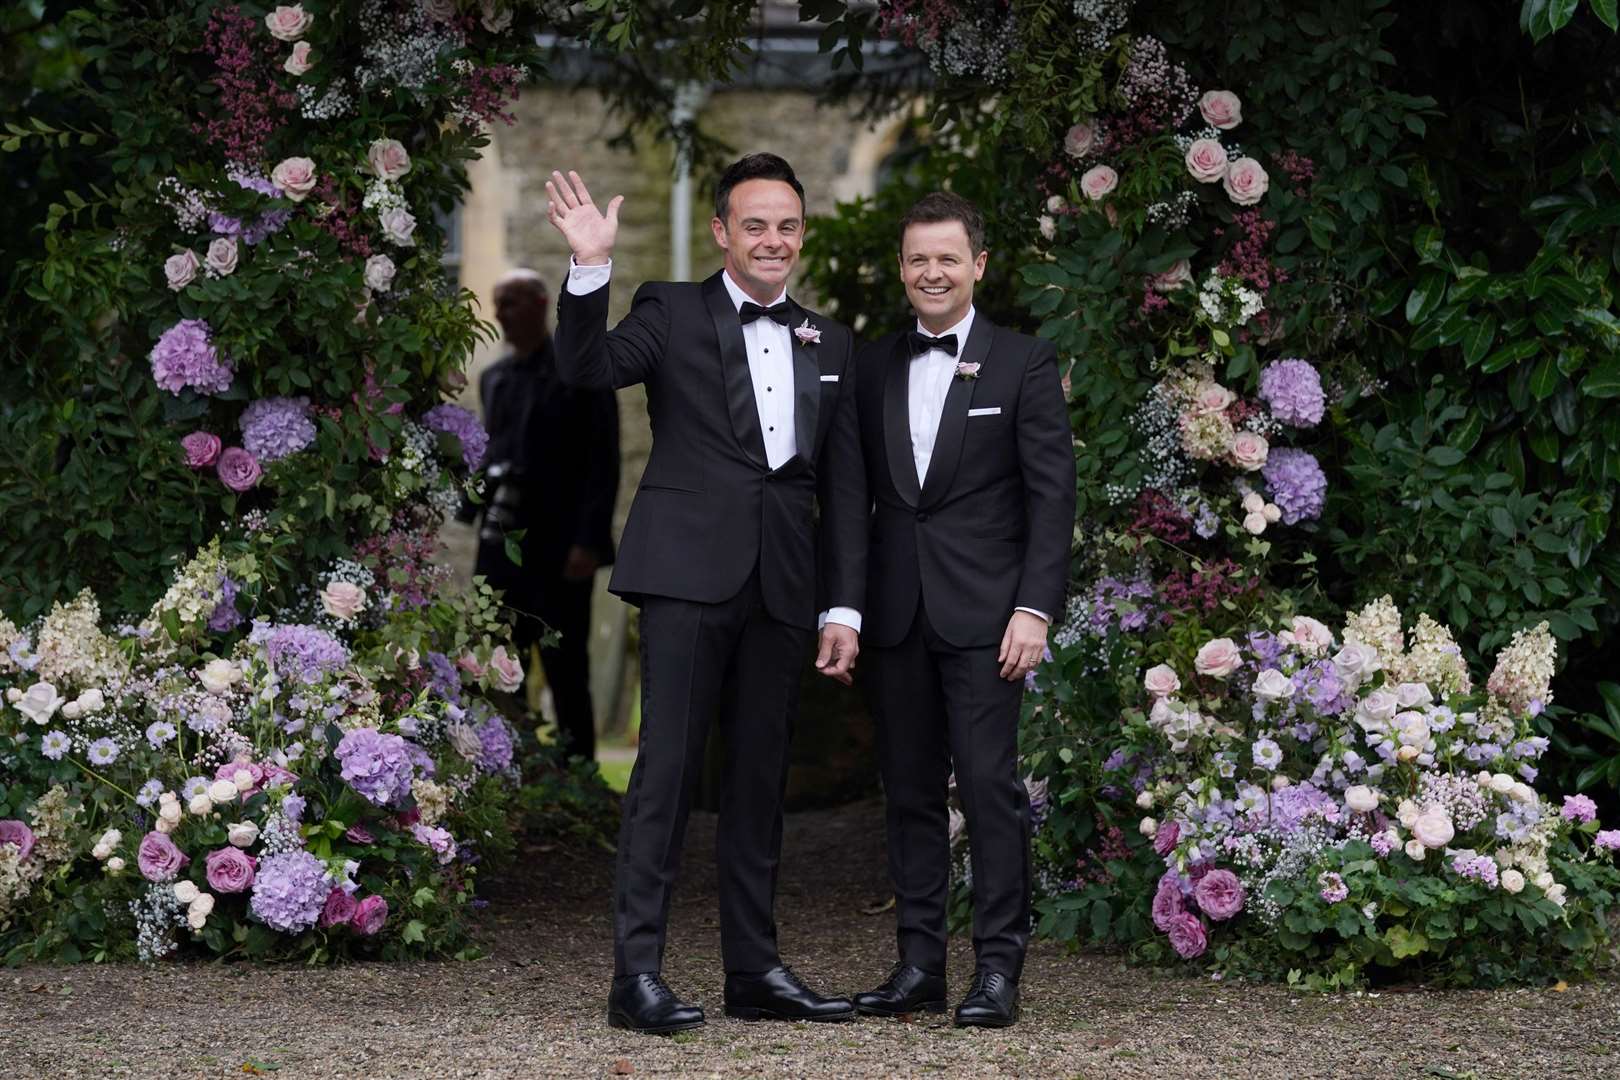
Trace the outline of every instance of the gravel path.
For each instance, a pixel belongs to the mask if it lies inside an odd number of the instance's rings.
[[[611,954],[606,899],[612,869],[605,854],[530,850],[521,872],[495,890],[486,932],[492,955],[480,962],[352,966],[335,970],[198,964],[0,970],[0,1075],[7,1080],[96,1076],[213,1077],[258,1073],[318,1077],[713,1076],[982,1076],[1119,1078],[1336,1077],[1620,1077],[1620,984],[1497,993],[1401,992],[1332,997],[1204,981],[1133,968],[1108,955],[1071,956],[1048,943],[1036,944],[1024,977],[1025,1020],[1008,1031],[955,1030],[942,1019],[821,1025],[751,1024],[722,1018],[712,816],[694,815],[687,868],[673,914],[668,978],[676,989],[710,1008],[708,1027],[671,1038],[637,1036],[607,1028],[603,1017]],[[879,804],[872,801],[789,818],[779,911],[784,954],[813,986],[850,993],[882,977],[892,956],[892,915],[862,913],[886,898]],[[951,980],[959,994],[971,973],[971,954],[961,941],[953,948]]]

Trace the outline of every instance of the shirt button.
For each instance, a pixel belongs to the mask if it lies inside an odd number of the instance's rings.
[[[767,431],[774,432],[775,429],[774,426],[770,426]]]
[[[771,392],[773,388],[769,386],[767,386],[767,392]]]

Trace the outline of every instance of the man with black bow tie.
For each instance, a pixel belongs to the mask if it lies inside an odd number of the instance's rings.
[[[569,384],[603,388],[645,383],[654,444],[621,539],[611,590],[640,606],[642,713],[639,752],[624,801],[614,896],[615,973],[607,1014],[611,1025],[660,1034],[694,1027],[705,1020],[701,1008],[680,1001],[660,977],[669,907],[690,803],[711,721],[718,716],[728,742],[719,825],[720,914],[726,1013],[747,1019],[844,1020],[855,1014],[848,999],[824,997],[805,986],[779,959],[773,911],[789,744],[801,668],[820,613],[826,617],[816,667],[846,682],[858,651],[867,517],[852,396],[844,382],[854,345],[849,329],[794,303],[785,291],[804,236],[803,189],[786,160],[758,153],[732,164],[719,180],[712,230],[725,267],[702,283],[644,283],[629,313],[611,332],[604,329],[620,196],[599,211],[576,172],[547,181],[548,217],[568,241],[573,256],[554,337],[558,371]]]
[[[1029,934],[1029,801],[1018,770],[1017,731],[1024,678],[1043,657],[1050,617],[1063,609],[1076,499],[1072,437],[1053,344],[992,325],[973,305],[973,291],[986,266],[982,218],[970,202],[938,191],[920,200],[901,221],[900,273],[918,320],[916,330],[887,336],[860,350],[856,363],[856,399],[868,491],[876,507],[871,518],[861,680],[877,716],[891,878],[896,892],[899,962],[878,989],[855,996],[857,1010],[881,1016],[945,1009],[946,910],[949,876],[947,789],[953,766],[970,838],[976,978],[954,1014],[957,1024],[1004,1027],[1018,1019],[1018,984]]]

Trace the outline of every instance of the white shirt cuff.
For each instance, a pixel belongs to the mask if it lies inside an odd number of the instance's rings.
[[[1015,608],[1015,611],[1020,611],[1029,613],[1036,616],[1041,619],[1049,625],[1053,622],[1049,615],[1039,610],[1028,607],[1019,607]]]
[[[824,629],[827,623],[831,622],[847,626],[859,634],[862,623],[861,613],[849,607],[834,607],[818,616],[818,629]]]
[[[570,256],[569,270],[565,286],[568,293],[572,295],[585,295],[595,291],[608,283],[611,276],[612,264],[611,260],[605,264],[581,266]]]

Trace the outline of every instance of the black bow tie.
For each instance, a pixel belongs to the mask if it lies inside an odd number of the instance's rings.
[[[958,337],[954,334],[949,334],[939,337],[934,337],[919,331],[912,331],[907,334],[913,356],[920,355],[932,349],[937,349],[945,352],[952,356],[956,356],[958,352]]]
[[[791,324],[791,309],[788,301],[782,301],[767,307],[763,307],[750,301],[745,301],[740,305],[739,316],[741,324],[746,325],[761,317],[767,317],[785,327]]]

